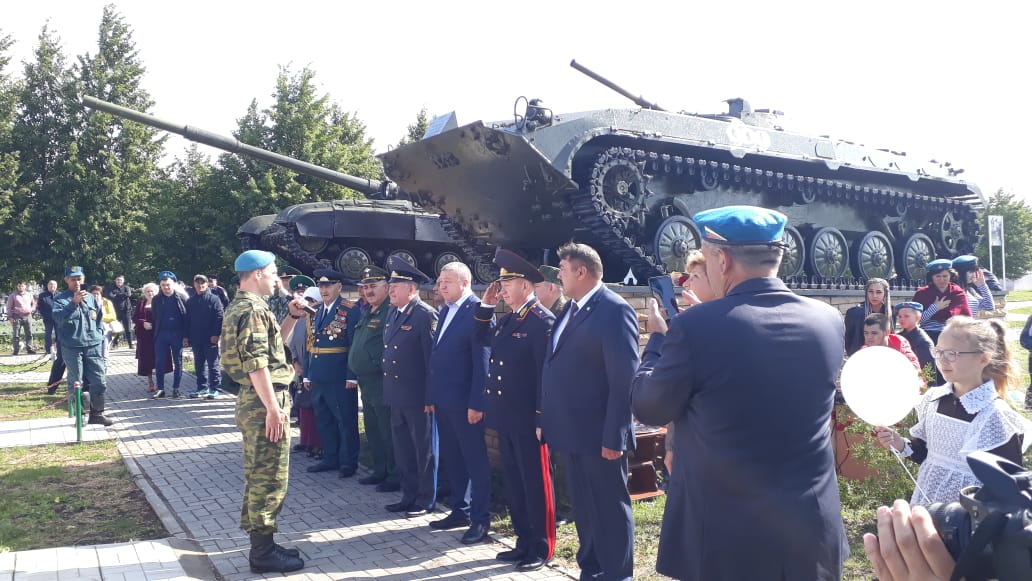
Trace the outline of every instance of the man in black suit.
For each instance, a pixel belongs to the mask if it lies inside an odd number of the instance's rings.
[[[506,497],[517,538],[516,549],[500,552],[496,559],[516,563],[516,570],[522,572],[540,569],[551,558],[555,541],[555,517],[552,503],[546,503],[546,491],[552,489],[547,450],[535,436],[541,397],[541,373],[555,316],[534,295],[535,284],[546,280],[534,266],[515,253],[499,248],[494,261],[500,268],[499,280],[488,287],[476,316],[478,339],[492,348],[486,391],[486,425],[497,431],[505,482]],[[495,323],[493,315],[499,296],[512,310]]]
[[[676,455],[660,540],[657,572],[683,580],[838,580],[848,551],[843,528],[828,420],[832,410],[836,378],[844,352],[844,326],[839,312],[825,303],[795,295],[776,277],[783,250],[784,215],[764,208],[735,206],[702,212],[693,217],[702,235],[706,269],[716,300],[699,304],[669,320],[668,332],[655,304],[650,304],[649,329],[654,331],[634,381],[633,408],[638,420],[654,426],[674,421]]]
[[[573,496],[574,514],[580,544],[577,557],[582,579],[624,580],[633,576],[633,520],[627,487],[628,463],[625,452],[633,449],[634,439],[630,406],[630,385],[638,364],[638,326],[636,312],[619,296],[602,284],[602,263],[596,251],[587,245],[570,243],[558,249],[562,285],[570,301],[562,317],[555,323],[542,373],[541,437],[551,447],[561,451]]]
[[[438,316],[439,322],[429,365],[429,405],[438,423],[439,455],[451,489],[451,511],[448,516],[430,523],[430,528],[444,530],[469,526],[460,541],[465,544],[473,544],[486,540],[490,526],[490,466],[487,454],[483,419],[486,373],[489,349],[476,340],[474,315],[481,301],[471,291],[472,272],[462,262],[451,262],[442,268],[437,281],[438,290],[445,302]]]
[[[433,508],[436,498],[436,458],[434,454],[436,434],[433,415],[428,404],[428,369],[438,318],[435,310],[419,298],[419,284],[430,283],[429,277],[402,260],[392,256],[388,260],[388,269],[392,272],[388,281],[388,296],[391,304],[384,333],[385,348],[382,363],[384,376],[383,397],[391,412],[391,430],[396,462],[402,493],[401,501],[385,506],[389,512],[405,512],[409,516],[424,515]]]

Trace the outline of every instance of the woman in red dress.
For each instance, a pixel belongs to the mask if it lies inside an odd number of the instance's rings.
[[[136,351],[136,356],[138,363],[137,375],[148,378],[148,393],[154,393],[156,389],[153,376],[155,365],[154,323],[151,303],[158,290],[157,285],[152,282],[144,285],[142,289],[143,300],[137,302],[133,315],[134,331],[137,338]],[[168,363],[166,372],[171,372],[171,356],[165,359]]]

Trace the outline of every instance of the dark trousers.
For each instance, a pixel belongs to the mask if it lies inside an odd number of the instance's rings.
[[[122,324],[124,330],[112,341],[112,346],[117,345],[124,337],[129,348],[133,348],[133,339],[132,334],[133,326],[131,317],[132,313],[128,311],[123,312],[118,312],[117,317],[118,321]]]
[[[78,382],[84,385],[88,384],[91,396],[103,396],[106,390],[106,365],[103,356],[103,341],[95,345],[87,347],[70,347],[61,346],[63,361],[67,368],[67,386],[69,395],[74,395],[74,384]]]
[[[468,413],[466,408],[456,409],[437,407],[436,418],[438,423],[440,456],[444,459],[444,466],[451,489],[451,512],[461,514],[469,518],[472,522],[487,525],[490,521],[490,469],[487,453],[483,421],[473,424],[468,423]]]
[[[18,356],[20,348],[21,334],[24,333],[24,342],[27,351],[33,350],[31,327],[31,317],[19,318],[21,319],[11,318],[10,321],[12,328],[12,340],[13,354]]]
[[[533,427],[523,432],[506,432],[499,430],[498,437],[504,477],[506,497],[514,529],[517,536],[517,550],[523,550],[530,556],[547,558],[549,549],[546,525],[546,513],[552,507],[546,507],[545,496],[545,488],[553,486],[551,482],[545,482],[541,461],[541,444],[537,439]]]
[[[219,389],[221,385],[219,346],[210,342],[210,337],[205,337],[197,340],[190,339],[194,357],[197,391],[208,390],[213,392]]]
[[[398,483],[398,476],[391,434],[391,415],[390,408],[384,402],[382,396],[382,384],[378,387],[372,387],[368,389],[364,387],[373,383],[377,380],[359,378],[360,392],[363,405],[363,418],[365,431],[372,459],[372,475],[392,483]]]
[[[173,370],[173,390],[179,390],[183,372],[182,349],[182,339],[179,335],[160,333],[155,338],[155,372],[157,389],[164,390],[165,375],[164,371],[168,365],[168,358],[171,357]]]
[[[437,450],[437,429],[434,415],[423,411],[423,406],[391,406],[391,428],[397,469],[402,491],[402,503],[422,508],[432,509],[436,500]]]
[[[56,326],[53,319],[44,317],[43,319],[44,327],[44,338],[45,350],[48,354],[52,347],[56,342]]]
[[[574,516],[578,535],[579,547],[576,558],[581,571],[581,579],[597,578],[607,581],[630,580],[633,574],[633,547],[634,525],[629,494],[626,486],[628,475],[628,462],[626,453],[619,460],[605,460],[599,452],[586,454],[564,452],[562,457],[566,463],[569,487],[573,494]]]
[[[341,468],[346,467],[357,468],[360,444],[357,422],[358,402],[357,389],[346,389],[343,380],[339,383],[319,382],[312,382],[312,401],[316,416],[317,427],[323,450],[323,458],[322,463]]]

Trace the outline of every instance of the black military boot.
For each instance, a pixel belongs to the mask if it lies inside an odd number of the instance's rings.
[[[283,551],[277,549],[277,545],[273,541],[273,534],[266,534],[250,533],[251,547],[249,558],[250,569],[254,573],[278,572],[283,573],[299,570],[304,567],[304,561],[297,556],[292,556]]]
[[[110,426],[114,423],[103,415],[105,408],[105,394],[95,395],[90,394],[89,407],[90,412],[87,424],[97,424],[106,426]],[[84,401],[84,409],[86,405]]]

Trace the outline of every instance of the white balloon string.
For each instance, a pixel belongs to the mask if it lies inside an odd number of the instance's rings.
[[[909,470],[903,460],[902,453],[894,448],[890,448],[892,453],[908,476],[913,482],[917,491],[923,496],[926,504],[930,504],[931,502],[925,491],[920,486],[915,478]]]

